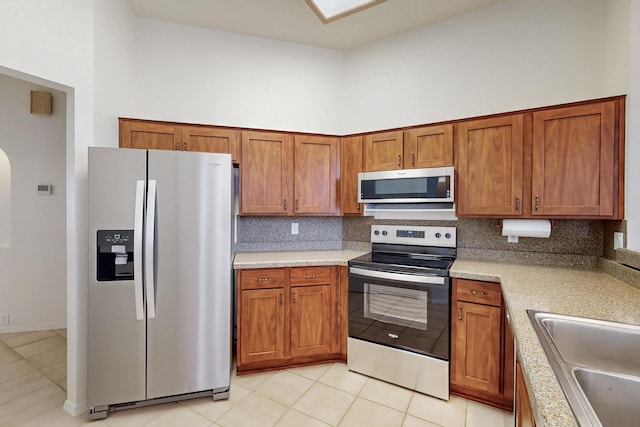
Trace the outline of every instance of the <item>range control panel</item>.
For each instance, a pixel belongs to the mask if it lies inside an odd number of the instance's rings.
[[[409,245],[446,247],[456,247],[456,227],[424,226],[383,225],[372,225],[371,230],[371,242],[376,243],[404,244]]]

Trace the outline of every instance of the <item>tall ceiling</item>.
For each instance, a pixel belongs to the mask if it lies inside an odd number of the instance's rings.
[[[136,16],[207,28],[332,49],[345,50],[380,39],[485,7],[506,0],[388,0],[378,5],[330,23],[323,24],[303,0],[127,0]]]

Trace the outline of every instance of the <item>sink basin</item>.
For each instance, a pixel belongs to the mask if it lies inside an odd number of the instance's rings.
[[[585,426],[623,427],[628,426],[637,426],[640,418],[640,406],[637,399],[640,394],[640,326],[598,320],[529,310],[528,314],[548,359],[556,375],[579,424]]]
[[[581,368],[575,368],[573,373],[581,389],[593,408],[602,426],[613,426],[628,427],[637,426],[640,419],[640,408],[636,399],[640,394],[640,377],[628,377]]]

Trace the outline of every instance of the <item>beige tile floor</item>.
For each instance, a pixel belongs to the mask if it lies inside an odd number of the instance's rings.
[[[66,394],[66,332],[62,330],[0,335],[0,426],[78,426],[87,424],[96,427],[177,426],[266,427],[324,427],[329,426],[352,427],[506,427],[512,425],[510,414],[480,404],[454,397],[446,402],[348,371],[345,364],[333,363],[240,376],[232,375],[231,396],[229,400],[213,402],[209,397],[111,413],[105,420],[88,422],[86,414],[74,419],[62,410]]]

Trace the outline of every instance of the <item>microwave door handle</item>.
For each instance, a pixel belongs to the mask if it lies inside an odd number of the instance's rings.
[[[134,266],[134,292],[136,316],[136,320],[144,320],[144,314],[143,279],[143,260],[142,256],[143,250],[143,223],[145,182],[139,179],[136,184],[136,189],[134,225],[134,254],[133,258]]]

